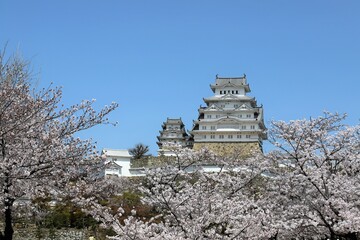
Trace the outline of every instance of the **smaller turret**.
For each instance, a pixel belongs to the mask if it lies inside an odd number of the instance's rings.
[[[159,147],[158,153],[159,157],[161,155],[169,156],[174,155],[172,151],[168,149],[167,150],[165,144],[175,144],[185,148],[186,147],[192,147],[192,141],[191,141],[189,136],[186,132],[184,123],[182,122],[181,118],[167,118],[166,123],[165,121],[162,125],[162,130],[159,131],[160,135],[161,136],[157,136],[158,141],[157,143]]]

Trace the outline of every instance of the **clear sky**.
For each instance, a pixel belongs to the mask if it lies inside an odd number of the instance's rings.
[[[324,110],[349,114],[347,124],[359,124],[360,109],[360,1],[356,0],[274,0],[270,1],[260,0],[183,0],[179,1],[153,0],[0,0],[0,47],[6,45],[9,54],[19,50],[25,59],[31,60],[34,75],[39,81],[39,86],[47,86],[52,82],[57,86],[63,86],[64,97],[63,102],[67,105],[77,103],[84,99],[97,99],[97,108],[115,101],[121,105],[109,118],[113,121],[119,121],[118,127],[102,126],[83,133],[80,137],[91,138],[98,142],[99,149],[106,148],[127,149],[140,142],[150,146],[152,155],[157,151],[156,138],[166,117],[182,118],[188,130],[192,128],[192,120],[197,118],[198,108],[203,102],[202,98],[213,95],[209,85],[215,81],[215,75],[230,77],[246,75],[252,91],[249,95],[257,98],[259,104],[264,104],[265,120],[268,126],[271,120],[287,120],[320,116]]]

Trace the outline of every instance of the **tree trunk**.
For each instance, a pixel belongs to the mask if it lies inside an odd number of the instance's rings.
[[[7,200],[9,201],[5,201],[5,211],[4,216],[5,214],[5,220],[4,233],[0,233],[0,240],[12,240],[13,238],[13,234],[14,232],[12,224],[12,209],[13,201],[11,200]]]
[[[12,240],[13,238],[13,234],[14,232],[12,224],[12,206],[7,206],[5,210],[5,223],[4,236],[4,240]]]
[[[12,225],[12,208],[14,201],[14,199],[9,197],[5,197],[4,200],[5,213],[4,211],[5,218],[5,222],[4,233],[0,233],[0,240],[12,240],[14,231]],[[9,170],[4,173],[5,178],[4,179],[4,188],[3,192],[5,196],[9,194],[9,189],[11,186],[10,174],[10,170]],[[6,155],[5,140],[2,138],[0,142],[1,150],[2,161],[6,162]]]

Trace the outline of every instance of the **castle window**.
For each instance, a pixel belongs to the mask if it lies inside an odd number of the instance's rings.
[[[245,137],[249,139],[250,137],[250,135],[245,135],[247,136]]]
[[[247,114],[246,116],[247,118],[251,118],[251,114]]]
[[[220,89],[220,94],[222,94],[222,91]]]
[[[208,117],[209,119],[212,118],[212,115],[207,115],[207,119]]]
[[[234,94],[234,90],[232,90],[232,94]]]
[[[206,135],[204,135],[203,138],[206,139]]]
[[[236,94],[238,94],[238,90],[236,90]]]
[[[228,135],[228,138],[231,139],[233,138],[233,135]]]
[[[215,139],[215,135],[210,135],[211,140],[212,139]]]
[[[237,135],[237,138],[240,139],[242,138],[242,135]]]
[[[255,126],[253,125],[252,124],[251,129],[255,129]]]
[[[221,139],[224,139],[224,135],[219,135],[220,140]]]
[[[206,126],[202,126],[202,130],[206,130]]]
[[[242,125],[241,128],[242,129],[246,129],[246,125]]]
[[[211,126],[211,130],[215,130],[217,128],[215,126]]]

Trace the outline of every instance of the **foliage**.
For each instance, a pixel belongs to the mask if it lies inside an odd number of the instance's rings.
[[[73,189],[75,194],[78,180],[82,182],[91,181],[96,178],[95,171],[98,171],[101,160],[91,140],[81,140],[75,137],[74,134],[100,124],[108,123],[106,116],[116,108],[118,104],[114,103],[97,112],[92,107],[94,101],[85,101],[67,108],[60,105],[62,94],[61,88],[49,88],[36,91],[31,87],[27,63],[16,57],[5,61],[4,54],[0,54],[0,189],[0,200],[3,205],[3,211],[5,219],[5,225],[4,234],[0,233],[0,239],[12,239],[13,232],[12,223],[12,209],[15,201],[23,197],[31,199],[40,196],[44,197],[50,194],[56,198],[62,192]]]
[[[141,159],[148,156],[147,154],[149,150],[149,148],[148,146],[141,143],[134,145],[134,148],[129,149],[129,152],[131,156],[132,154],[134,160]]]
[[[97,223],[92,217],[84,213],[81,208],[80,208],[75,205],[70,201],[67,201],[56,204],[53,208],[52,207],[45,217],[41,223],[42,226],[49,229],[54,228],[60,229],[63,228],[77,228],[79,229],[96,227]]]

